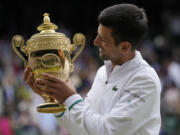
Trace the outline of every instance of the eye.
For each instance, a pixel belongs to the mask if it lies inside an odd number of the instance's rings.
[[[106,40],[105,39],[101,39],[102,42],[106,42]]]
[[[101,42],[106,42],[106,40],[99,35],[98,35]]]

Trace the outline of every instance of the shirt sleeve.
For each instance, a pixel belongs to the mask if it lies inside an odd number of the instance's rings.
[[[120,135],[118,134],[125,135],[129,135],[135,132],[144,125],[152,119],[154,119],[152,113],[153,108],[153,104],[155,104],[156,92],[156,87],[155,83],[151,78],[147,76],[142,76],[144,77],[135,77],[128,86],[123,92],[121,96],[112,109],[110,113],[105,114],[101,115],[94,111],[88,103],[87,101],[83,101],[79,102],[76,104],[69,110],[68,111],[67,115],[63,116],[65,118],[59,118],[62,120],[58,120],[63,124],[64,124],[66,129],[73,135],[79,134],[80,135]],[[70,106],[75,102],[80,99],[71,97],[67,100],[71,100],[65,105]]]

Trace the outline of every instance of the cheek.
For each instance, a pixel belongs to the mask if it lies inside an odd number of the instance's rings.
[[[118,48],[114,48],[116,49],[113,49],[113,52],[114,56],[120,57],[121,55],[121,53]]]
[[[101,48],[108,49],[109,48],[110,49],[108,44],[103,42],[102,42],[101,46],[103,47]]]

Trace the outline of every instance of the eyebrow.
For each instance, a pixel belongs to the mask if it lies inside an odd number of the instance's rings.
[[[105,40],[107,40],[98,33],[98,35],[101,39],[102,41],[102,39]]]
[[[99,37],[102,39],[106,41],[109,41],[109,39],[105,37],[101,37],[103,36],[99,34],[101,33],[98,32],[98,28],[97,31],[96,31]]]

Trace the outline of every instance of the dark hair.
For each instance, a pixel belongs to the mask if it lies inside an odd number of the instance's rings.
[[[99,15],[98,18],[98,22],[103,25],[112,29],[112,35],[115,41],[115,44],[118,44],[123,41],[127,41],[131,43],[132,47],[134,50],[143,38],[147,30],[147,18],[144,9],[139,8],[135,5],[131,4],[119,4],[107,8],[102,11]]]

